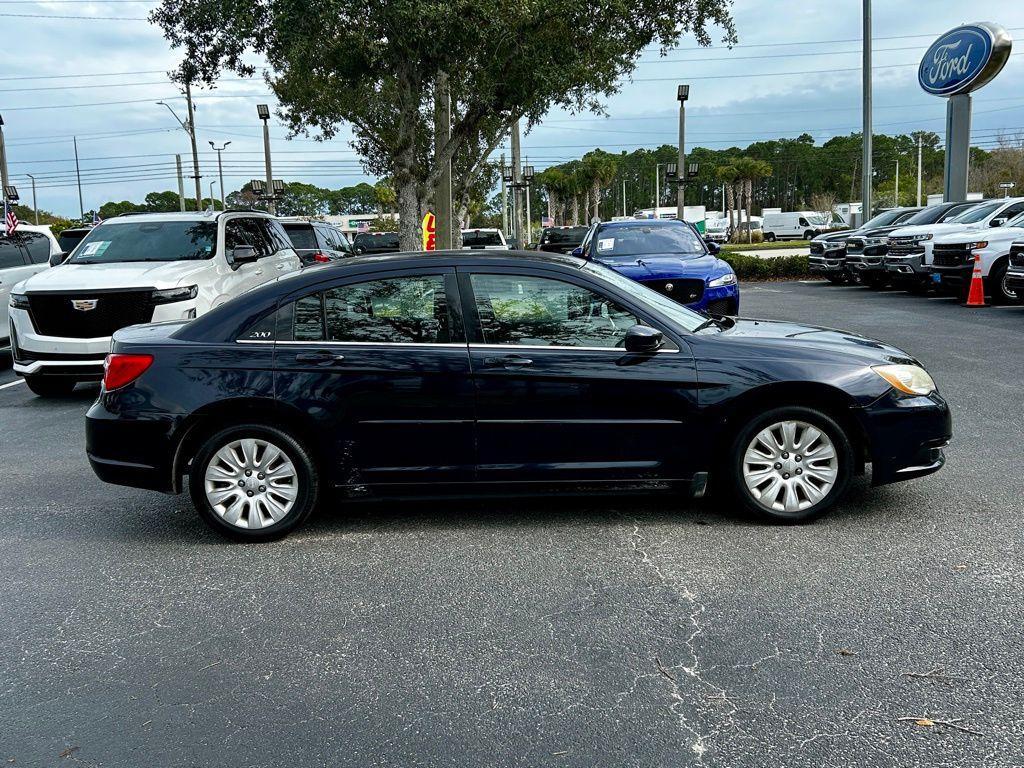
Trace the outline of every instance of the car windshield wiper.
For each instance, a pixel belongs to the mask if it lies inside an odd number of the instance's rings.
[[[734,319],[722,317],[722,318],[710,316],[707,320],[703,322],[690,332],[695,333],[712,326],[716,326],[724,330],[732,327],[735,323]]]

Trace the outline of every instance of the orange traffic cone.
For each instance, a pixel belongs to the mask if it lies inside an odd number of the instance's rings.
[[[984,284],[980,264],[980,256],[976,254],[974,257],[975,262],[968,295],[965,306],[970,307],[984,307],[988,306],[985,301]]]

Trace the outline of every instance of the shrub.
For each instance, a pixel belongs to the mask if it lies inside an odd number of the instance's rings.
[[[731,265],[739,281],[766,281],[804,279],[812,276],[808,269],[808,255],[800,255],[772,258],[761,258],[724,250],[718,256]]]
[[[748,244],[748,236],[747,232],[740,230],[736,230],[731,235],[729,239],[729,243],[742,244]],[[749,242],[755,244],[764,242],[763,232],[760,230],[753,230],[750,234]]]

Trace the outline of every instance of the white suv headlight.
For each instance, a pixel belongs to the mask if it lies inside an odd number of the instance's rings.
[[[920,242],[930,240],[933,238],[933,234],[922,234],[913,236],[913,241]]]
[[[734,273],[729,273],[709,281],[707,286],[710,288],[721,287],[736,284],[736,277]]]
[[[935,384],[928,373],[921,367],[912,365],[885,365],[872,367],[877,374],[898,391],[912,395],[927,395],[937,390]]]

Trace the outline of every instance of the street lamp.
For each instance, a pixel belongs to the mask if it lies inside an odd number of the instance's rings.
[[[214,191],[214,185],[218,183],[218,180],[211,180],[210,185],[210,196],[211,208],[215,210],[214,194],[213,189]]]
[[[264,152],[265,156],[266,188],[272,189],[274,184],[273,178],[270,147],[269,121],[270,117],[270,113],[269,106],[265,104],[259,104],[257,107],[258,117],[263,123]],[[273,199],[268,199],[268,211],[272,214],[276,213],[275,207]]]
[[[685,153],[685,104],[688,99],[690,89],[688,84],[678,84],[677,89],[677,99],[679,103],[679,139],[677,168],[681,170],[686,168]],[[684,220],[685,194],[685,184],[680,184],[677,190],[677,219]]]
[[[222,147],[218,148],[212,140],[208,142],[212,149],[217,152],[218,164],[218,173],[221,192],[222,210],[226,210],[225,191],[223,179],[222,160],[222,151],[232,143],[229,141],[225,142]]]
[[[189,137],[193,156],[193,177],[195,184],[197,212],[202,209],[201,177],[199,173],[199,164],[194,125],[191,119],[182,120],[168,103],[159,100],[156,104],[165,106]],[[192,112],[190,89],[186,93],[187,101],[190,113]]]

